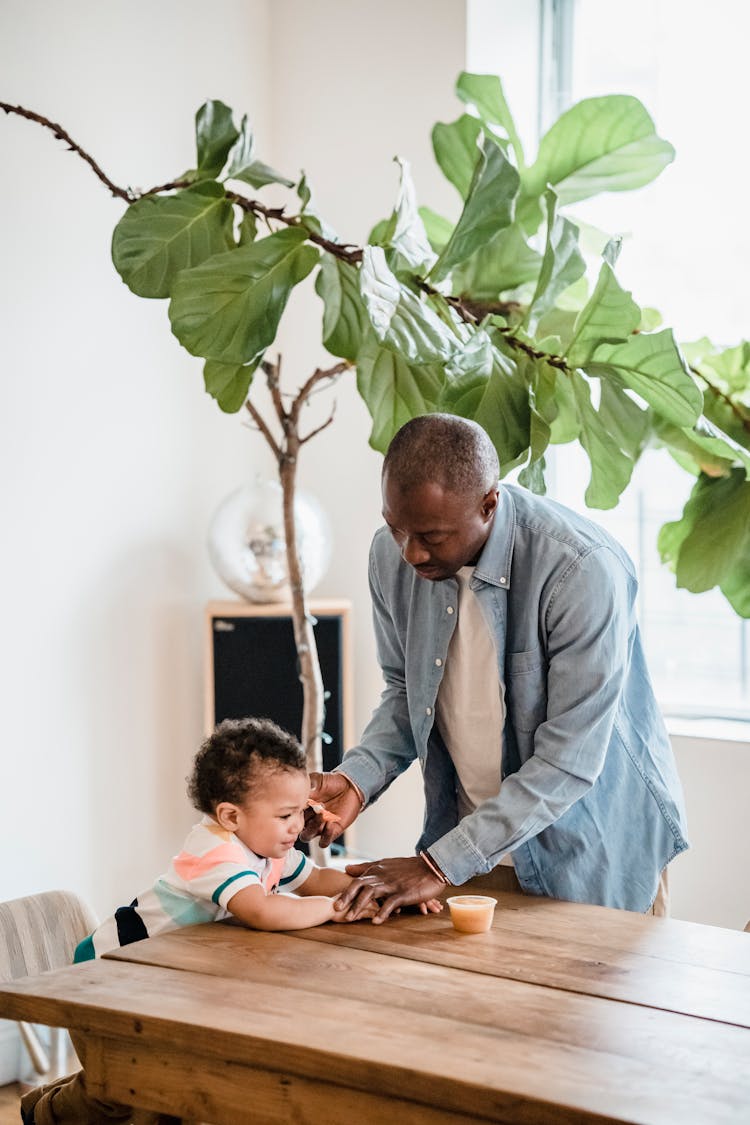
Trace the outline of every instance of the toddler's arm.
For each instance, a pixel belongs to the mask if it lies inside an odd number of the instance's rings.
[[[334,917],[334,898],[321,895],[311,895],[305,890],[306,898],[299,897],[295,894],[267,894],[262,886],[254,885],[241,890],[228,901],[227,908],[231,914],[248,927],[260,930],[271,931],[300,929],[319,925]],[[344,875],[348,885],[349,877]],[[310,880],[305,881],[305,888]]]

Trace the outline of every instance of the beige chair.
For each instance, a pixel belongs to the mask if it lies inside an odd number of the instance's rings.
[[[93,931],[98,923],[92,910],[75,893],[64,891],[50,891],[0,903],[0,979],[8,981],[71,965],[77,943]],[[67,1032],[61,1029],[51,1029],[49,1049],[45,1048],[35,1028],[28,1023],[19,1023],[21,1036],[40,1081],[48,1081],[75,1068],[75,1059]]]

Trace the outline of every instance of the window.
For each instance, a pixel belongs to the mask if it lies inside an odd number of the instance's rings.
[[[544,129],[571,103],[590,96],[625,92],[639,97],[655,120],[658,133],[675,145],[676,159],[654,183],[637,192],[605,195],[569,208],[569,215],[624,237],[617,275],[641,306],[656,306],[681,343],[706,335],[722,347],[736,344],[750,333],[746,264],[750,258],[750,230],[744,214],[744,195],[750,164],[743,131],[748,102],[745,55],[750,33],[750,8],[728,0],[715,0],[710,13],[683,0],[628,0],[627,5],[597,0],[542,0],[540,102]],[[558,447],[549,481],[551,495],[607,527],[626,546],[639,569],[641,622],[650,668],[662,706],[670,713],[750,717],[750,623],[739,619],[717,589],[698,596],[676,588],[673,575],[661,564],[656,547],[657,530],[664,522],[678,518],[691,489],[691,478],[663,451],[648,452],[639,463],[630,486],[613,512],[589,511],[582,500],[588,477],[588,462],[578,446]]]

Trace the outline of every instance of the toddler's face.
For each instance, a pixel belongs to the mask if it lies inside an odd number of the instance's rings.
[[[238,838],[255,853],[266,858],[283,858],[294,844],[304,824],[304,812],[310,791],[309,778],[305,770],[276,770],[269,772],[260,784],[238,809],[237,826],[234,830]]]

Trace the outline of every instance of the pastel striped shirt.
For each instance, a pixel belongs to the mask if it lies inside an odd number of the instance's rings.
[[[130,905],[121,907],[77,946],[74,957],[76,963],[94,958],[121,946],[183,926],[221,920],[230,916],[227,906],[232,897],[246,887],[262,885],[268,893],[294,891],[304,884],[315,865],[305,854],[293,848],[284,859],[273,860],[258,856],[248,848],[232,833],[222,828],[208,815],[191,829],[180,854],[173,858],[167,872],[158,878],[152,888],[137,897]]]

